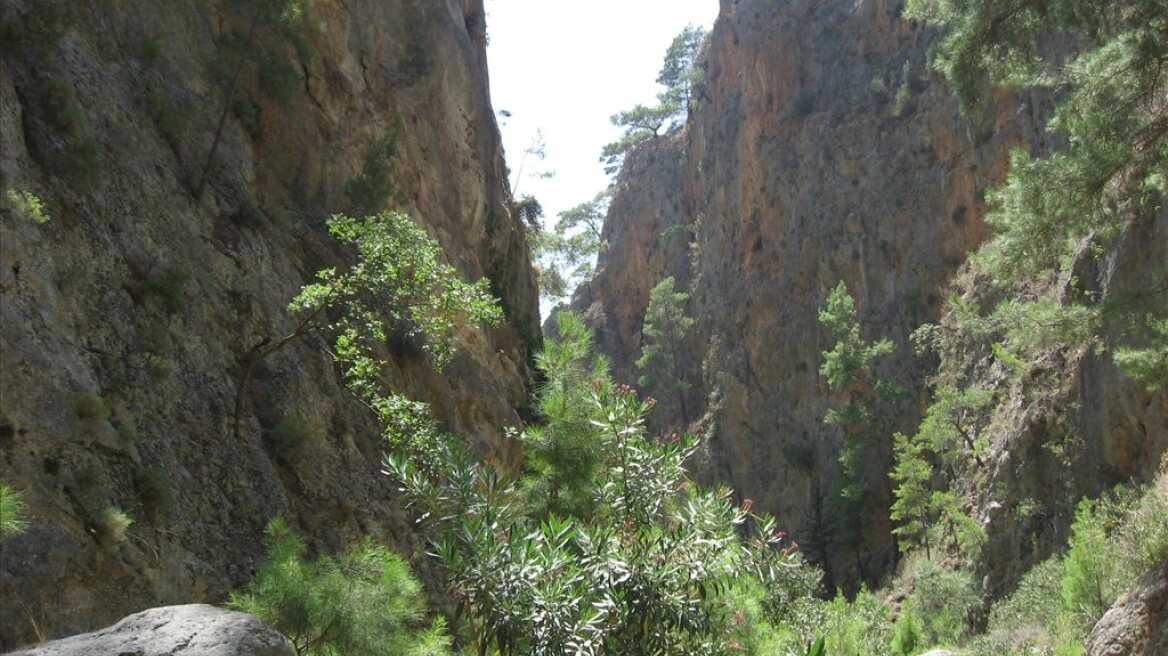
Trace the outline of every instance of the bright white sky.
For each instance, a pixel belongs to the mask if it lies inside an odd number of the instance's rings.
[[[543,204],[546,224],[554,224],[558,213],[590,199],[610,182],[597,158],[603,146],[619,137],[620,131],[610,123],[609,117],[640,102],[651,104],[661,88],[655,83],[664,55],[673,38],[689,23],[710,28],[718,12],[719,0],[486,0],[491,98],[496,112],[508,111],[512,116],[497,115],[517,196],[531,193]],[[530,157],[523,163],[523,178],[516,181],[524,151],[531,143],[538,130],[542,132],[547,158],[541,162]],[[529,177],[536,171],[555,171],[554,177],[545,180]]]

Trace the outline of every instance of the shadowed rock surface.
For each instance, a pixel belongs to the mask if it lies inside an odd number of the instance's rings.
[[[841,279],[856,300],[864,339],[892,338],[898,348],[875,373],[910,390],[923,390],[937,360],[913,355],[907,336],[922,323],[941,321],[946,298],[954,292],[969,301],[986,297],[986,283],[963,273],[967,254],[987,239],[985,192],[1005,180],[1010,149],[1019,145],[1041,154],[1054,146],[1040,131],[1052,104],[1040,95],[988,91],[978,114],[962,114],[949,84],[928,65],[939,34],[900,17],[901,1],[725,0],[706,47],[703,80],[684,131],[646,142],[628,155],[604,228],[606,240],[635,252],[602,254],[595,277],[578,290],[571,307],[587,314],[618,377],[633,383],[649,289],[668,274],[687,282],[688,314],[697,321],[687,343],[691,408],[705,404],[705,416],[691,427],[710,433],[699,479],[726,483],[793,532],[801,543],[832,546],[815,510],[838,489],[836,461],[841,431],[823,423],[830,397],[819,371],[822,353],[832,343],[816,316],[828,293]],[[991,591],[1009,590],[1026,568],[1065,543],[1076,500],[1126,480],[1148,480],[1168,444],[1168,391],[1148,391],[1126,379],[1105,355],[1088,348],[1051,350],[1023,383],[1015,385],[992,359],[988,341],[959,354],[967,381],[996,390],[991,457],[983,470],[960,472],[967,506],[993,537],[982,558]],[[1098,290],[1118,296],[1145,283],[1168,254],[1168,217],[1164,211],[1128,226],[1111,268],[1091,275]],[[878,582],[896,558],[888,512],[893,492],[887,479],[864,498],[873,521],[864,553],[827,555],[828,572],[835,583]],[[929,398],[923,393],[887,405],[869,461],[874,473],[889,469],[892,433],[914,431]],[[688,228],[686,257],[658,237],[673,225]]]
[[[486,86],[484,12],[478,0],[316,0],[302,24],[252,12],[271,3],[195,0],[103,3],[15,0],[0,5],[6,43],[0,52],[0,165],[4,189],[28,190],[44,200],[51,221],[36,225],[3,202],[0,225],[0,479],[24,493],[32,524],[25,534],[4,541],[0,565],[0,648],[90,630],[137,610],[162,604],[218,600],[250,579],[263,552],[262,528],[280,514],[319,551],[336,553],[370,534],[421,560],[422,547],[380,468],[381,443],[371,415],[340,388],[322,334],[298,340],[262,362],[246,391],[241,436],[233,436],[233,405],[244,365],[256,349],[294,330],[287,302],[321,268],[344,266],[350,255],[325,234],[324,221],[333,213],[363,210],[345,188],[368,171],[387,193],[442,245],[447,259],[468,280],[489,276],[508,317],[499,329],[460,328],[455,359],[439,374],[406,333],[390,335],[386,381],[394,390],[431,403],[442,426],[468,436],[482,453],[509,467],[517,466],[518,446],[504,435],[527,405],[530,356],[539,339],[537,299],[523,227],[509,212],[501,146]],[[135,520],[120,540],[103,539],[100,516],[113,505]],[[229,109],[214,157],[211,146],[225,105]]]

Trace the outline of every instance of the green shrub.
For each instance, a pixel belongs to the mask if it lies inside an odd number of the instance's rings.
[[[164,356],[156,353],[148,353],[146,356],[146,364],[148,373],[153,377],[157,379],[162,379],[168,377],[173,370],[174,364]]]
[[[393,179],[397,169],[392,159],[396,153],[397,131],[393,130],[375,142],[369,147],[360,175],[346,182],[343,190],[357,211],[371,214],[387,209],[391,202],[400,202],[400,192]]]
[[[265,222],[263,214],[252,204],[244,202],[230,215],[230,219],[233,224],[241,228],[256,230],[262,228]]]
[[[15,490],[6,483],[0,482],[0,540],[23,532],[27,527],[26,508],[22,492]]]
[[[310,442],[321,440],[323,433],[323,427],[317,419],[297,414],[293,414],[283,418],[269,433],[269,441],[276,455],[283,459],[292,459],[299,455]]]
[[[84,393],[74,396],[74,409],[79,420],[86,424],[93,424],[108,420],[111,415],[111,409],[108,403],[102,396],[91,393]]]
[[[183,269],[174,269],[148,280],[145,287],[147,291],[159,300],[167,312],[173,314],[182,308],[185,285],[189,279],[189,274]]]
[[[27,10],[24,14],[14,14],[11,19],[0,22],[0,54],[11,57],[33,62],[44,58],[53,50],[60,39],[67,23],[67,17],[62,10],[47,2],[28,3]]]
[[[824,623],[825,633],[826,653],[832,656],[885,656],[889,654],[892,627],[888,607],[864,587],[850,603],[841,592],[827,606],[827,615]]]
[[[1086,628],[1094,624],[1106,611],[1120,591],[1116,586],[1116,554],[1107,540],[1107,524],[1109,520],[1106,509],[1088,499],[1083,499],[1078,506],[1068,553],[1064,564],[1065,568],[1062,589],[1062,600],[1067,610],[1080,617],[1082,626]]]
[[[406,656],[437,656],[449,653],[449,640],[441,616],[427,625],[423,620],[425,603],[421,586],[411,573],[405,561],[393,552],[368,540],[352,551],[337,558],[323,557],[310,561],[305,559],[306,545],[281,519],[274,519],[267,527],[268,559],[246,590],[232,593],[229,606],[260,617],[289,638],[297,654],[364,656],[399,654]]]
[[[127,531],[133,523],[133,519],[121,509],[115,506],[108,506],[101,511],[95,519],[94,526],[94,534],[100,544],[107,547],[119,544],[126,540]]]
[[[919,614],[909,612],[902,615],[895,623],[892,635],[892,649],[893,653],[907,656],[916,653],[927,644],[924,635],[924,627]]]
[[[152,67],[157,61],[161,53],[162,43],[161,39],[157,37],[143,39],[138,45],[136,57],[143,67],[148,68]]]
[[[1036,565],[1025,574],[1014,592],[994,604],[990,612],[986,635],[974,643],[975,652],[981,654],[1046,653],[1061,644],[1080,644],[1079,638],[1071,628],[1070,616],[1063,607],[1061,594],[1064,569],[1062,558],[1056,555]]]
[[[250,98],[245,96],[242,96],[235,101],[233,107],[234,111],[241,124],[253,140],[257,141],[262,137],[263,131],[262,108]]]
[[[163,515],[174,506],[174,497],[170,479],[166,471],[158,467],[151,466],[140,469],[135,476],[135,486],[146,510],[157,517]]]
[[[979,603],[979,590],[970,573],[945,569],[931,560],[923,560],[916,570],[914,590],[902,607],[893,635],[893,651],[899,654],[911,654],[923,647],[941,646],[958,644],[967,632],[967,618]]]
[[[27,190],[21,191],[10,189],[6,192],[5,197],[17,212],[27,219],[39,224],[44,224],[50,221],[51,217],[46,210],[43,202],[38,196]]]
[[[141,347],[145,352],[167,357],[173,354],[174,348],[173,340],[167,327],[164,323],[158,320],[150,320],[141,329],[138,335]]]
[[[911,98],[910,82],[911,74],[911,66],[909,62],[905,62],[901,75],[901,83],[898,88],[892,105],[889,110],[892,117],[901,117],[904,113]]]
[[[60,164],[60,170],[77,182],[87,187],[95,185],[101,174],[100,147],[95,138],[87,137],[74,140],[66,146]]]
[[[1150,568],[1168,560],[1168,495],[1162,484],[1141,494],[1135,490],[1121,487],[1095,500],[1083,499],[1078,506],[1065,565],[1062,594],[1065,609],[1077,618],[1084,633],[1108,610],[1117,598]]]
[[[145,100],[148,113],[160,132],[172,145],[176,145],[182,140],[187,127],[188,114],[172,100],[168,93],[162,90],[153,90],[146,93]]]

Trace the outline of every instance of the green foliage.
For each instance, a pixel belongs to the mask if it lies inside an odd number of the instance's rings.
[[[156,379],[163,379],[170,375],[174,367],[174,363],[162,355],[155,353],[147,353],[146,358],[147,372]]]
[[[389,656],[437,656],[450,653],[450,642],[440,616],[427,626],[423,621],[425,602],[421,586],[411,573],[408,564],[395,553],[368,540],[353,550],[337,558],[323,556],[314,560],[305,559],[306,548],[302,539],[277,518],[268,524],[268,559],[245,591],[232,592],[229,606],[256,615],[288,637],[298,655],[327,656]]]
[[[892,343],[885,339],[871,344],[861,338],[860,327],[854,302],[842,280],[831,292],[819,313],[819,319],[833,340],[833,347],[823,353],[823,359],[819,371],[836,400],[825,416],[825,423],[840,427],[843,432],[843,442],[837,455],[841,471],[839,492],[829,503],[833,520],[832,530],[838,546],[858,554],[869,533],[866,523],[869,515],[862,501],[878,483],[869,479],[874,444],[882,428],[881,416],[898,392],[893,386],[876,378],[872,370],[877,360],[893,351]]]
[[[557,314],[558,342],[551,342],[536,356],[536,366],[549,376],[540,388],[539,407],[542,417],[541,425],[528,428],[524,433],[526,469],[523,494],[529,506],[528,514],[540,518],[553,514],[563,517],[585,518],[593,512],[596,491],[594,486],[600,453],[594,442],[594,421],[598,420],[587,382],[608,378],[607,361],[602,357],[593,357],[588,348],[594,334],[578,316],[568,313]]]
[[[24,532],[28,526],[26,505],[23,499],[23,493],[14,489],[5,483],[0,482],[0,539],[4,539]]]
[[[172,314],[183,308],[185,287],[190,277],[188,272],[181,268],[169,270],[146,281],[145,290],[157,298],[167,313]]]
[[[853,299],[848,292],[845,284],[841,281],[831,292],[819,313],[819,321],[829,330],[835,346],[824,352],[820,372],[826,382],[830,391],[837,392],[853,389],[870,387],[869,371],[877,358],[891,353],[893,346],[889,340],[882,340],[871,344],[861,339],[859,323]]]
[[[78,418],[82,423],[91,425],[109,420],[111,414],[111,409],[108,402],[102,396],[91,393],[83,393],[74,396],[74,409]]]
[[[330,235],[357,248],[358,260],[347,272],[328,268],[317,273],[318,282],[305,286],[289,306],[291,311],[305,313],[310,320],[327,309],[337,313],[328,326],[335,336],[334,356],[342,366],[347,385],[360,399],[371,403],[380,398],[378,377],[380,368],[373,351],[388,338],[388,327],[403,325],[406,336],[424,340],[423,348],[440,368],[452,357],[454,332],[459,322],[496,324],[502,313],[488,291],[488,281],[484,278],[471,285],[462,281],[453,267],[441,261],[442,248],[405,214],[387,211],[360,220],[337,214],[328,220]]]
[[[987,634],[974,645],[977,654],[1031,653],[1081,654],[1084,638],[1098,619],[1142,575],[1168,561],[1168,493],[1163,480],[1142,494],[1122,487],[1095,500],[1083,499],[1077,509],[1069,550],[1065,557],[1054,556],[1034,567],[1025,575],[1014,593],[994,604],[990,613]]]
[[[42,61],[48,57],[59,41],[68,23],[68,16],[62,9],[48,2],[40,2],[27,5],[24,13],[11,12],[9,19],[0,22],[0,54],[8,57],[19,58],[31,62]]]
[[[389,453],[384,464],[436,530],[435,550],[468,617],[469,642],[483,653],[563,654],[614,654],[730,653],[738,625],[732,614],[725,613],[726,593],[746,568],[747,559],[738,530],[748,515],[728,502],[728,492],[696,489],[685,477],[684,463],[699,445],[691,436],[652,441],[645,438],[643,415],[649,407],[629,387],[612,384],[600,364],[587,365],[590,334],[576,318],[559,315],[565,342],[548,348],[539,360],[549,382],[541,391],[544,407],[555,415],[530,442],[541,443],[541,455],[530,469],[537,481],[515,487],[491,467],[478,464],[447,441],[438,446],[449,450],[445,457],[421,465],[405,454]],[[551,512],[548,490],[558,486],[561,500],[573,489],[591,491],[591,508],[579,518],[562,517]],[[556,445],[591,445],[595,451],[583,461],[593,472],[591,481],[556,479],[557,471],[575,460],[575,454],[555,453]],[[774,522],[756,517],[760,545],[770,541]],[[559,407],[571,403],[585,408]]]
[[[323,441],[324,429],[319,420],[314,417],[297,414],[291,414],[280,420],[269,433],[269,441],[276,456],[286,461],[292,460],[299,456],[310,443]]]
[[[672,240],[683,235],[691,235],[693,230],[690,225],[682,224],[675,224],[663,230],[659,236],[660,243],[663,248],[668,247]]]
[[[619,169],[626,154],[638,143],[659,136],[662,130],[672,131],[681,127],[687,117],[695,88],[702,81],[704,72],[697,64],[698,53],[706,35],[704,28],[688,25],[673,41],[667,50],[657,83],[665,87],[664,91],[658,95],[658,105],[652,106],[637,104],[633,109],[620,112],[611,117],[611,122],[624,130],[621,138],[603,148],[600,160],[605,166],[606,173],[615,174]]]
[[[33,153],[54,169],[55,173],[65,177],[77,186],[90,187],[98,180],[101,171],[100,146],[93,136],[83,106],[78,102],[73,84],[69,79],[54,76],[34,79],[27,90],[31,100],[27,105],[29,116],[41,120],[55,135],[35,135],[30,144]]]
[[[115,506],[107,506],[94,519],[93,532],[99,543],[106,547],[112,547],[122,543],[126,540],[128,528],[134,523],[132,518],[121,509]]]
[[[1160,565],[1168,559],[1168,494],[1162,486],[1148,491],[1141,497],[1131,490],[1121,488],[1096,500],[1083,499],[1077,508],[1069,550],[1064,561],[1065,571],[1062,589],[1064,608],[1071,613],[1085,633],[1135,580],[1149,569]]]
[[[957,645],[968,632],[967,618],[979,603],[980,592],[970,573],[945,569],[931,560],[924,560],[914,573],[915,581],[914,590],[902,607],[901,614],[894,627],[892,646],[894,653],[909,655],[928,647]]]
[[[901,117],[907,107],[908,103],[911,98],[910,87],[911,67],[909,62],[905,62],[901,76],[901,81],[894,98],[893,103],[889,110],[890,115],[894,117]]]
[[[1076,271],[1109,268],[1105,263],[1128,238],[1121,235],[1127,226],[1142,226],[1159,219],[1168,187],[1168,132],[1163,127],[1168,117],[1162,100],[1168,86],[1161,71],[1168,60],[1168,5],[1154,0],[1040,0],[1020,4],[1006,0],[912,0],[905,13],[948,28],[936,66],[954,83],[965,107],[977,107],[988,83],[1054,88],[1061,101],[1047,127],[1063,148],[1040,159],[1016,151],[1006,184],[989,196],[996,209],[986,218],[997,234],[974,259],[1012,299],[990,313],[990,321],[1003,325],[1013,352],[1052,343],[1080,345],[1099,335],[1118,353],[1144,354],[1116,360],[1135,380],[1151,386],[1163,386],[1165,377],[1157,355],[1168,351],[1168,336],[1156,329],[1148,333],[1134,328],[1150,313],[1152,325],[1168,319],[1168,295],[1162,279],[1136,292],[1140,302],[1103,296],[1097,289],[1102,280],[1079,280]],[[1044,48],[1053,37],[1068,47]]]
[[[148,114],[164,137],[175,147],[184,139],[190,115],[171,99],[169,94],[162,90],[150,90],[145,97],[145,102]]]
[[[141,63],[144,68],[150,68],[157,62],[162,50],[162,40],[159,36],[158,37],[144,38],[138,43],[135,58]]]
[[[396,167],[393,160],[396,153],[397,133],[395,129],[371,144],[367,152],[361,173],[356,177],[346,182],[344,189],[346,195],[352,203],[355,211],[359,213],[374,213],[387,209],[391,202],[401,202],[400,192],[393,180],[396,174]]]
[[[596,194],[594,198],[561,213],[552,232],[536,229],[529,232],[529,242],[532,246],[533,260],[538,261],[540,289],[543,296],[555,300],[570,296],[576,287],[591,275],[596,258],[607,245],[602,236],[602,229],[613,191],[610,187]]]
[[[1112,587],[1112,563],[1102,557],[1107,549],[1105,519],[1090,500],[1084,499],[1078,507],[1068,554],[1064,563],[1065,569],[1062,593],[1064,606],[1084,617],[1083,626],[1089,626],[1106,612],[1118,591]]]
[[[1057,648],[1081,647],[1081,636],[1073,626],[1063,606],[1061,593],[1064,570],[1062,557],[1053,556],[1031,568],[1022,579],[1014,592],[992,606],[986,634],[974,642],[974,652],[980,654],[1051,653]]]
[[[661,101],[672,103],[687,111],[692,99],[695,85],[701,83],[704,70],[697,66],[699,50],[706,37],[706,32],[702,27],[689,24],[672,41],[665,54],[663,66],[656,81],[666,89]]]
[[[314,329],[322,326],[332,335],[334,359],[341,365],[346,387],[377,414],[385,425],[397,425],[404,421],[410,431],[420,431],[429,425],[417,421],[408,398],[381,395],[381,362],[377,355],[391,336],[422,341],[421,348],[439,369],[453,357],[455,329],[464,322],[494,325],[503,317],[495,299],[488,294],[489,281],[484,278],[472,284],[463,282],[454,268],[442,261],[442,248],[405,214],[387,210],[360,220],[337,214],[328,220],[330,235],[357,249],[357,261],[347,270],[327,269],[317,272],[318,282],[304,286],[290,304],[289,311],[301,314],[296,330],[252,355],[235,394],[235,430],[239,435],[247,385],[258,362]],[[404,442],[420,441],[404,436]]]
[[[642,374],[638,383],[668,402],[676,402],[677,417],[684,427],[690,420],[685,401],[685,394],[691,385],[686,379],[683,368],[685,360],[685,339],[695,320],[685,314],[685,305],[689,297],[687,293],[674,291],[675,281],[671,275],[655,285],[651,291],[642,329],[642,342],[641,355],[635,362]]]
[[[255,141],[259,141],[263,135],[263,112],[262,107],[249,97],[243,96],[233,102],[233,111],[240,122],[251,138]]]
[[[46,210],[43,202],[36,194],[26,190],[19,191],[14,189],[8,189],[5,194],[5,198],[20,215],[37,224],[44,224],[50,221],[51,217]]]
[[[171,482],[169,476],[165,470],[158,467],[149,466],[141,469],[135,474],[134,483],[143,504],[147,511],[156,517],[164,516],[173,506],[175,501]]]
[[[910,437],[897,432],[894,437],[895,463],[890,476],[897,486],[894,491],[896,498],[891,508],[891,519],[900,524],[892,530],[906,547],[924,546],[928,554],[930,548],[929,529],[940,524],[947,530],[950,545],[957,547],[967,558],[971,559],[985,537],[981,528],[960,509],[958,497],[952,491],[958,482],[951,479],[956,465],[981,464],[981,455],[988,446],[988,439],[984,434],[993,397],[992,391],[978,387],[961,389],[943,384],[936,391],[916,434]]]
[[[1148,315],[1145,320],[1152,335],[1149,346],[1122,346],[1117,348],[1113,354],[1114,361],[1132,378],[1145,384],[1149,392],[1168,387],[1168,348],[1163,347],[1168,344],[1168,318],[1157,320],[1154,315]]]
[[[749,562],[750,572],[759,583],[761,591],[759,604],[762,616],[770,624],[789,634],[785,642],[793,641],[798,645],[806,644],[808,636],[822,632],[826,617],[825,604],[817,598],[823,573],[816,567],[809,565],[793,543],[789,543],[781,552],[773,549],[758,549],[751,553],[753,559]]]
[[[664,100],[662,103],[652,107],[639,103],[631,109],[619,112],[610,117],[612,124],[625,130],[620,139],[605,145],[602,150],[600,160],[605,166],[605,173],[616,174],[623,162],[624,156],[637,144],[660,135],[661,131],[667,127],[680,110],[677,104]]]
[[[825,629],[826,653],[835,656],[887,656],[890,652],[892,625],[888,607],[866,588],[860,591],[850,603],[841,592],[828,604],[824,625]]]

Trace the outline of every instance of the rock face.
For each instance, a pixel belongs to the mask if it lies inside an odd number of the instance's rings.
[[[1134,589],[1122,597],[1093,628],[1086,643],[1085,656],[1149,656],[1168,653],[1168,562],[1157,571],[1149,572]]]
[[[1039,129],[1051,103],[1027,94],[994,92],[975,116],[962,114],[947,82],[927,66],[938,34],[899,18],[900,1],[724,0],[706,49],[705,76],[684,132],[638,147],[622,172],[605,228],[610,243],[636,244],[636,255],[606,254],[594,279],[580,289],[572,307],[595,318],[602,349],[616,360],[615,370],[631,379],[649,289],[667,274],[688,282],[689,314],[697,320],[689,343],[693,404],[707,402],[705,417],[694,427],[710,431],[709,448],[698,478],[724,481],[771,513],[801,541],[811,538],[820,502],[834,492],[839,430],[823,424],[829,394],[818,372],[822,351],[832,346],[816,315],[828,292],[842,279],[856,300],[865,338],[893,338],[899,349],[877,372],[878,376],[917,391],[936,363],[913,355],[906,336],[921,323],[938,321],[952,281],[970,252],[986,239],[984,192],[1004,180],[1009,148],[1024,144],[1038,152],[1049,147]],[[1165,394],[1151,394],[1125,381],[1108,361],[1086,354],[1063,354],[1066,406],[1052,405],[1091,446],[1068,471],[1031,459],[995,492],[1013,506],[1024,499],[1010,484],[1033,483],[1039,466],[1047,479],[1059,477],[1059,493],[1092,494],[1117,481],[1153,472],[1165,445]],[[886,483],[866,499],[873,520],[868,551],[856,559],[839,553],[828,558],[829,572],[841,583],[865,575],[872,583],[896,558],[887,515],[892,488]],[[908,398],[890,407],[871,461],[874,468],[888,467],[892,432],[914,430],[927,397]],[[1024,565],[1057,543],[1054,534],[1036,547],[1019,530],[1016,543],[995,555]],[[658,234],[670,225],[690,226],[689,258],[660,250]],[[1033,424],[1006,428],[999,437],[1004,445],[1028,433],[1041,445],[1056,437]],[[680,149],[683,161],[646,166],[652,155]],[[1153,228],[1152,248],[1131,259],[1154,258],[1161,229]],[[1107,466],[1091,470],[1091,457],[1102,452]],[[1065,539],[1067,508],[1060,508],[1059,530]],[[660,199],[681,216],[665,214]],[[995,584],[1014,575],[999,571]]]
[[[509,214],[501,146],[487,92],[484,13],[480,0],[316,0],[306,14],[252,12],[273,3],[179,0],[163,10],[146,1],[89,4],[15,0],[0,7],[0,166],[4,189],[33,193],[43,199],[50,221],[38,225],[8,201],[0,213],[0,477],[25,495],[33,526],[3,543],[0,560],[0,648],[96,628],[143,607],[218,598],[248,581],[263,551],[262,529],[272,516],[283,515],[320,550],[336,551],[369,534],[416,551],[388,480],[379,473],[381,446],[368,413],[340,389],[321,335],[299,339],[263,362],[246,391],[241,436],[233,436],[233,405],[243,366],[255,349],[292,331],[287,302],[319,269],[344,265],[347,254],[325,235],[324,220],[334,212],[359,212],[381,195],[409,213],[441,243],[448,259],[468,280],[488,276],[508,315],[501,328],[460,330],[457,356],[438,374],[408,338],[391,339],[388,384],[431,405],[444,427],[470,436],[487,456],[514,466],[518,451],[503,429],[518,424],[528,398],[529,357],[539,338],[537,299],[522,224]],[[135,522],[125,532],[110,529],[106,508],[118,507]]]
[[[613,360],[613,374],[616,380],[631,382],[638,380],[634,362],[639,355],[642,327],[650,290],[654,283],[672,275],[679,289],[687,288],[690,276],[688,252],[690,211],[682,206],[685,197],[677,191],[685,186],[685,142],[682,134],[674,134],[642,144],[625,159],[601,238],[607,245],[598,256],[597,270],[603,272],[581,286],[572,301],[572,309],[583,313],[596,332],[597,345]]]
[[[45,643],[29,650],[14,652],[9,656],[84,656],[98,654],[133,654],[137,656],[292,656],[294,652],[287,639],[254,616],[200,604],[154,608],[131,615],[105,629]]]

